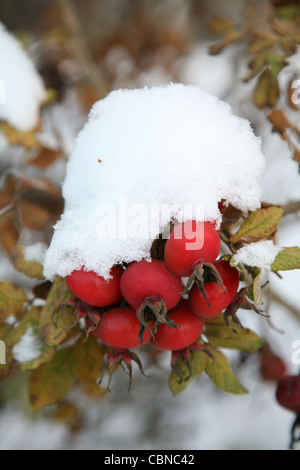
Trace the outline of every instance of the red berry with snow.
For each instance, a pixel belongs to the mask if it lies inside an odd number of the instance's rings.
[[[115,305],[122,300],[122,296],[120,288],[120,281],[123,270],[121,266],[116,266],[111,269],[110,274],[112,278],[107,280],[92,271],[86,271],[83,269],[74,271],[68,276],[66,278],[67,285],[71,292],[83,301],[92,306],[103,307]]]

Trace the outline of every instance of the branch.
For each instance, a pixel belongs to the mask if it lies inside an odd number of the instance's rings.
[[[72,41],[72,45],[74,50],[74,54],[91,84],[96,92],[99,96],[99,98],[103,98],[110,89],[99,68],[96,64],[91,54],[77,14],[76,7],[73,2],[73,0],[58,0],[59,5],[62,12],[62,16],[65,23],[66,27],[70,33]]]
[[[293,317],[299,321],[300,317],[300,311],[297,309],[292,305],[283,299],[277,294],[273,291],[270,292],[271,298],[271,300],[276,302],[286,309],[291,313]]]

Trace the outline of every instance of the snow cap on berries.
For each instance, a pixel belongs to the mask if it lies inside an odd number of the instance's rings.
[[[45,258],[44,271],[46,277],[52,279],[56,274],[64,276],[83,266],[107,278],[112,266],[118,263],[136,261],[150,257],[150,249],[154,239],[163,231],[170,221],[170,214],[173,219],[182,222],[191,218],[220,222],[221,218],[217,203],[223,199],[243,211],[259,209],[262,194],[261,185],[265,162],[261,149],[261,141],[254,133],[248,121],[234,115],[229,105],[195,86],[177,84],[132,90],[119,90],[111,92],[106,98],[95,103],[90,113],[88,121],[78,136],[75,148],[69,159],[66,178],[63,184],[63,195],[65,199],[65,211],[56,226],[52,241]]]

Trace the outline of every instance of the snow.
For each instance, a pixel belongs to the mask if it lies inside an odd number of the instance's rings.
[[[34,128],[38,124],[40,104],[46,99],[46,91],[42,79],[38,74],[32,61],[29,57],[19,41],[10,33],[6,30],[4,25],[0,22],[0,59],[1,63],[0,78],[0,119],[5,120],[21,131],[28,131]]]
[[[131,90],[121,89],[113,92],[93,106],[87,122],[77,137],[75,148],[69,159],[66,177],[62,187],[65,200],[65,211],[56,226],[53,238],[45,257],[44,274],[50,281],[56,274],[64,277],[82,266],[108,278],[111,267],[116,264],[149,258],[152,242],[166,227],[172,217],[180,222],[192,217],[198,220],[221,220],[217,202],[223,199],[244,211],[257,209],[260,205],[262,190],[261,185],[265,164],[260,138],[255,136],[248,120],[235,116],[229,105],[196,86],[179,84]]]
[[[33,328],[30,326],[17,344],[13,347],[12,352],[15,360],[20,363],[26,363],[34,360],[38,358],[41,353],[42,345],[41,341],[38,336],[34,333]]]
[[[25,247],[24,251],[24,255],[25,261],[37,262],[38,263],[43,264],[47,247],[48,246],[44,243],[42,242],[38,242],[29,246]]]
[[[228,48],[221,54],[218,56],[213,56],[208,54],[208,49],[211,44],[207,41],[202,41],[201,43],[195,45],[187,56],[182,59],[180,78],[185,83],[196,85],[218,97],[224,99],[227,95],[232,86],[235,77],[234,58],[236,53],[234,47]],[[220,68],[222,71],[222,79],[220,79]]]
[[[233,257],[235,265],[242,264],[261,268],[271,270],[271,266],[275,259],[278,254],[282,249],[274,244],[272,240],[262,240],[257,242],[246,245],[238,250],[236,254]]]
[[[15,316],[14,315],[10,315],[6,320],[5,323],[9,325],[14,326],[16,324],[17,320]]]

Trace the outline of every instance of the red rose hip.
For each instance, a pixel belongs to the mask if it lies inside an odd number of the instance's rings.
[[[81,300],[92,306],[99,307],[103,307],[115,305],[122,300],[122,296],[120,288],[120,281],[123,270],[121,266],[116,266],[112,268],[110,273],[112,277],[111,279],[107,280],[92,271],[85,271],[84,269],[73,271],[66,279],[69,290]]]
[[[232,301],[236,295],[239,287],[239,272],[234,268],[232,268],[228,262],[223,260],[220,260],[213,263],[219,274],[222,280],[224,287],[214,282],[204,283],[204,294],[194,285],[190,292],[188,301],[191,309],[195,314],[201,318],[210,318],[215,316],[222,312]]]
[[[179,326],[177,329],[171,328],[167,325],[159,325],[155,338],[152,342],[155,348],[162,350],[175,351],[186,348],[198,340],[202,332],[204,325],[204,321],[195,315],[191,310],[186,300],[182,299],[178,305],[168,313],[170,319],[174,321],[175,324]]]

